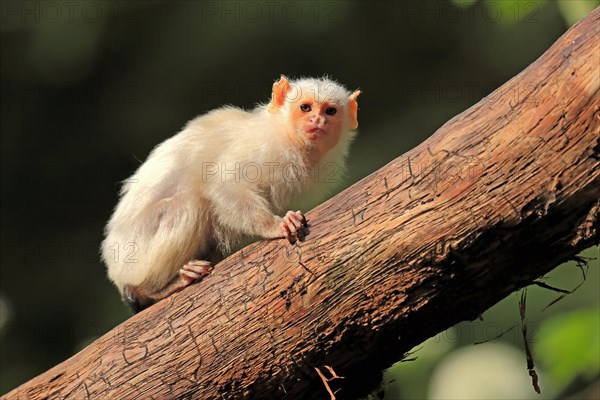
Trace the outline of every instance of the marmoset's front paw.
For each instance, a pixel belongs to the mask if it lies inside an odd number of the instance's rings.
[[[283,218],[280,226],[284,237],[293,245],[297,240],[303,241],[306,235],[309,233],[307,220],[303,213],[299,211],[294,212],[289,210]]]

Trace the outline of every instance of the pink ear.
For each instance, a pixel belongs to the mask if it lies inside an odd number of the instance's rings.
[[[273,84],[272,97],[267,109],[271,112],[278,110],[284,104],[286,97],[287,93],[290,89],[290,85],[288,79],[282,74],[279,80]]]
[[[358,90],[354,92],[349,96],[348,105],[350,124],[350,129],[354,130],[358,128],[358,121],[357,117],[358,105],[357,100],[356,100],[361,93],[361,92],[362,91]]]

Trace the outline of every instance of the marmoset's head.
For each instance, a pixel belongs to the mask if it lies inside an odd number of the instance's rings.
[[[269,112],[283,112],[294,129],[294,133],[304,140],[308,145],[319,147],[326,151],[336,146],[341,136],[347,132],[354,130],[358,127],[357,114],[358,108],[357,99],[361,91],[356,91],[351,94],[346,88],[334,81],[327,78],[304,78],[290,81],[284,75],[273,85],[272,97],[268,107]]]

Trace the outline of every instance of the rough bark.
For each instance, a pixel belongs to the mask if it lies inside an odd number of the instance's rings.
[[[561,37],[541,58],[485,99],[445,124],[425,142],[307,214],[313,227],[306,242],[293,246],[280,241],[260,242],[243,249],[218,265],[210,277],[134,316],[69,359],[11,392],[3,398],[60,399],[101,398],[124,399],[207,398],[329,398],[314,367],[330,366],[345,379],[336,381],[342,388],[337,398],[350,398],[377,385],[381,372],[414,346],[458,322],[473,319],[514,290],[523,287],[587,247],[598,243],[600,202],[599,8]]]

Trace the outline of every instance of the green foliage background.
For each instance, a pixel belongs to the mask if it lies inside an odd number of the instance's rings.
[[[178,131],[190,118],[227,103],[249,108],[268,99],[272,82],[282,73],[292,77],[328,74],[353,89],[360,88],[360,134],[350,154],[348,186],[423,141],[447,120],[483,98],[542,54],[568,27],[599,4],[594,0],[528,1],[303,1],[74,1],[1,1],[1,151],[2,163],[0,321],[0,394],[5,392],[70,356],[131,315],[107,279],[97,252],[104,225],[117,201],[118,182],[131,174],[155,145]],[[598,260],[593,260],[583,287],[542,314],[539,310],[556,295],[538,288],[530,289],[530,320],[536,327],[535,351],[551,397],[566,396],[599,381]],[[416,353],[420,360],[395,366],[385,374],[386,398],[427,398],[431,372],[449,354],[482,338],[459,334],[450,340],[433,338]],[[510,297],[485,314],[480,334],[519,323],[516,300]],[[574,266],[565,266],[552,273],[552,285],[570,288],[576,286],[582,275]],[[509,346],[522,346],[517,335],[500,339]],[[598,257],[597,247],[586,252],[587,257]],[[453,332],[467,329],[461,324]]]

